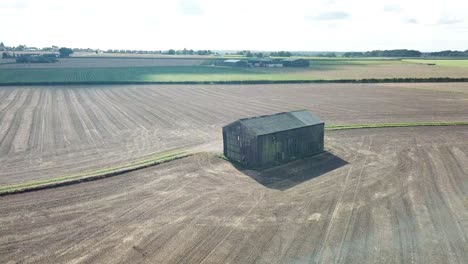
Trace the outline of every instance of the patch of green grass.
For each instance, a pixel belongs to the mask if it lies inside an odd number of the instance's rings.
[[[454,122],[419,122],[397,123],[391,123],[369,124],[360,124],[338,125],[326,125],[325,128],[327,130],[339,130],[352,129],[373,128],[377,128],[400,127],[405,127],[428,126],[451,126],[468,125],[468,122],[460,121],[456,121]]]
[[[221,159],[228,161],[229,159],[223,154],[222,153],[218,153],[216,156]]]
[[[139,82],[143,83],[148,82],[205,82],[228,81],[271,80],[295,80],[304,78],[309,79],[315,79],[314,75],[304,75],[304,69],[286,69],[282,71],[277,69],[264,69],[233,67],[190,66],[174,66],[170,67],[146,67],[124,68],[85,68],[39,69],[30,68],[26,69],[0,69],[0,83],[12,84],[21,83],[65,83],[102,82]]]
[[[438,66],[458,67],[468,67],[468,59],[419,59],[406,59],[402,61],[412,63],[429,65],[427,64],[434,64]]]
[[[0,69],[0,83],[24,83],[65,82],[69,83],[92,82],[173,82],[196,81],[244,80],[257,79],[263,79],[267,74],[250,70],[250,68],[197,66],[167,66],[163,67],[134,67],[112,68],[61,68],[57,69],[49,68],[28,68]]]
[[[149,158],[149,159],[133,161],[123,165],[99,169],[85,172],[72,174],[68,175],[64,175],[48,179],[32,181],[13,185],[0,186],[0,195],[38,189],[41,188],[51,187],[67,183],[76,183],[85,180],[98,179],[120,174],[147,167],[156,165],[179,158],[185,157],[191,155],[186,152],[181,150],[177,150]]]

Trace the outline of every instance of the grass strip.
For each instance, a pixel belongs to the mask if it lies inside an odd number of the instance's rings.
[[[176,150],[147,159],[134,161],[120,166],[106,168],[79,173],[56,177],[49,179],[33,181],[12,185],[0,186],[0,196],[52,188],[74,184],[78,183],[111,177],[156,165],[182,158],[192,155],[194,153],[188,153],[181,150]],[[326,125],[324,129],[328,131],[354,129],[379,128],[404,127],[433,126],[463,126],[468,125],[468,122],[462,121],[455,121],[451,122],[419,122],[397,123],[358,124],[338,125]],[[220,158],[225,158],[224,156],[220,156]]]
[[[118,166],[100,169],[79,173],[61,176],[48,179],[33,181],[12,185],[0,186],[0,196],[12,194],[21,193],[39,190],[74,184],[89,181],[106,178],[153,166],[192,155],[192,154],[180,150],[158,155],[148,159],[135,161]]]
[[[468,125],[468,122],[462,121],[456,121],[452,122],[419,122],[397,123],[388,123],[366,124],[360,124],[338,125],[327,125],[325,126],[325,130],[331,131],[336,130],[355,129],[374,128],[379,128],[402,127],[406,127],[429,126],[459,126]]]

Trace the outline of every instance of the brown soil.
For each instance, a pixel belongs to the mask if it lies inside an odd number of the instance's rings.
[[[94,169],[118,165],[176,148],[195,148],[199,150],[221,151],[221,126],[243,117],[300,109],[310,109],[329,124],[442,121],[468,121],[468,94],[453,92],[468,88],[468,84],[437,84],[442,91],[432,90],[433,84],[417,84],[428,89],[413,89],[409,87],[385,86],[370,84],[239,85],[109,86],[96,87],[90,86],[46,87],[4,87],[0,89],[0,186],[41,179]]]
[[[468,188],[468,127],[420,127],[337,131],[327,132],[326,141],[327,152],[318,156],[262,171],[241,170],[212,154],[200,154],[158,166],[103,180],[0,198],[0,263],[253,263],[468,263]]]

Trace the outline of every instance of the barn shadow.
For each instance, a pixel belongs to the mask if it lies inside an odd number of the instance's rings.
[[[337,169],[348,164],[348,162],[335,155],[330,152],[325,151],[323,153],[310,157],[294,161],[281,165],[265,169],[253,170],[245,168],[238,164],[234,164],[235,167],[244,174],[250,177],[267,188],[279,190],[286,190],[307,181]]]

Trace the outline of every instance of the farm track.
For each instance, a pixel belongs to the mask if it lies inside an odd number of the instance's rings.
[[[468,127],[414,127],[329,131],[326,136],[327,153],[263,171],[240,170],[212,154],[204,153],[107,179],[0,198],[0,262],[47,263],[81,262],[110,263],[386,263],[466,263],[468,259],[468,219],[467,202],[468,142]]]
[[[199,150],[221,151],[221,126],[242,117],[300,109],[310,109],[330,125],[364,123],[468,121],[468,93],[468,84],[448,84],[417,84],[415,88],[400,85],[352,84],[243,85],[220,85],[116,86],[18,87],[4,87],[0,89],[0,162],[2,166],[0,173],[0,186],[42,179],[111,166],[149,157],[158,153],[177,148],[195,148]]]

